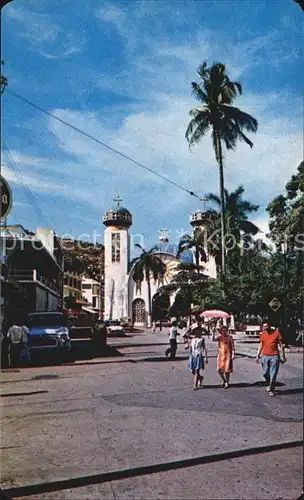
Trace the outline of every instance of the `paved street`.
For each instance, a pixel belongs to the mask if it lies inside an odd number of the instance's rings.
[[[187,369],[186,352],[183,345],[179,345],[177,361],[166,361],[163,355],[167,338],[166,332],[133,335],[129,337],[110,340],[122,356],[79,361],[72,365],[31,368],[2,372],[2,486],[11,498],[54,499],[169,499],[173,498],[214,499],[298,499],[302,491],[303,452],[298,445],[303,438],[302,410],[303,406],[303,386],[302,357],[300,353],[289,354],[287,365],[281,365],[277,397],[269,398],[261,381],[261,370],[251,357],[237,356],[231,387],[227,391],[221,388],[215,369],[216,344],[207,339],[210,361],[205,371],[205,387],[195,392],[191,391],[191,378]]]

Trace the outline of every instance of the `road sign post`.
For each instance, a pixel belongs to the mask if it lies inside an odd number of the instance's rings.
[[[282,305],[280,301],[277,297],[273,297],[271,301],[268,304],[273,311],[276,312],[279,310]]]
[[[8,183],[1,175],[1,187],[0,191],[1,195],[0,197],[1,201],[1,208],[0,219],[2,220],[6,219],[10,212],[12,207],[12,192]]]

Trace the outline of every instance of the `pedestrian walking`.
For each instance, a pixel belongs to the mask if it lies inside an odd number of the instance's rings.
[[[179,335],[176,321],[174,321],[173,320],[171,328],[170,326],[169,337],[170,347],[166,350],[165,354],[168,359],[169,354],[170,355],[170,359],[174,359],[176,357],[177,345],[177,336]]]
[[[15,367],[20,365],[21,359],[21,349],[23,345],[23,331],[21,327],[15,323],[9,328],[7,336],[9,343],[9,355],[10,367]]]
[[[235,349],[233,337],[229,334],[227,326],[223,325],[220,329],[220,333],[216,339],[218,343],[217,368],[217,370],[222,380],[222,387],[227,389],[229,386],[230,375],[233,371],[233,360],[235,356]]]
[[[269,324],[265,322],[262,326],[262,331],[260,335],[260,341],[257,353],[256,360],[257,363],[261,362],[263,373],[266,383],[266,389],[270,396],[275,396],[275,389],[276,379],[278,374],[280,361],[285,362],[286,360],[284,347],[280,331],[271,329]]]
[[[199,386],[203,387],[203,377],[200,373],[200,370],[204,370],[205,364],[209,363],[208,362],[208,354],[207,349],[205,344],[205,340],[202,335],[203,335],[203,331],[201,326],[198,322],[195,328],[194,327],[189,335],[188,333],[188,338],[191,338],[190,349],[190,354],[188,362],[188,367],[191,371],[194,378],[193,381],[193,390],[197,390]]]
[[[22,332],[22,338],[20,344],[20,362],[21,364],[25,364],[29,363],[30,359],[29,338],[29,331],[28,327],[24,324],[21,326]]]

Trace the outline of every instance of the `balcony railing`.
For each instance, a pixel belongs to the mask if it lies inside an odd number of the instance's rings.
[[[61,287],[57,284],[44,277],[35,270],[27,269],[10,269],[8,274],[8,278],[12,280],[22,282],[35,282],[40,283],[52,290],[57,294],[61,296]]]

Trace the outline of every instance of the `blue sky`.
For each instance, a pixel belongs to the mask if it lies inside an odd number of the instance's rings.
[[[203,196],[207,192],[218,192],[218,172],[209,136],[190,153],[184,134],[189,120],[188,111],[197,104],[191,94],[190,81],[197,80],[196,69],[204,60],[224,62],[231,78],[242,82],[244,93],[236,104],[259,120],[259,132],[252,139],[255,145],[253,150],[241,143],[235,152],[225,155],[225,177],[227,189],[232,190],[244,184],[246,198],[261,206],[253,220],[267,232],[267,215],[264,208],[273,197],[283,192],[285,183],[296,170],[302,156],[302,125],[303,109],[300,78],[302,22],[303,14],[299,6],[291,0],[168,1],[83,2],[79,0],[35,1],[15,0],[3,9],[3,56],[9,88],[128,155]],[[171,241],[175,242],[181,233],[189,230],[189,214],[203,206],[198,200],[110,152],[6,93],[3,97],[3,137],[23,177],[25,183],[33,193],[46,219],[59,235],[69,234],[76,238],[92,239],[98,233],[97,240],[102,241],[102,215],[119,191],[126,207],[133,213],[132,233],[143,235],[147,247],[155,242],[160,228],[167,227]],[[13,188],[14,204],[8,223],[20,223],[30,230],[45,224],[32,208],[4,159],[4,173]]]

